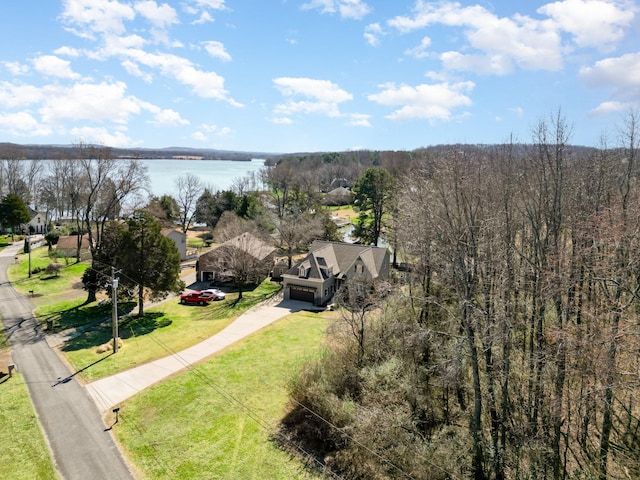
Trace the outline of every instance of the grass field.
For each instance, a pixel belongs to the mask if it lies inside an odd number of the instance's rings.
[[[51,306],[37,310],[37,315],[46,318],[54,318],[57,323],[69,326],[75,323],[71,320],[88,314],[81,313],[91,311],[92,318],[102,318],[108,321],[83,333],[65,344],[62,349],[67,359],[85,381],[93,381],[171,354],[189,347],[217,333],[224,328],[243,312],[265,299],[279,289],[278,285],[266,281],[253,291],[244,292],[242,301],[236,305],[232,305],[238,294],[230,293],[225,301],[214,302],[205,307],[180,305],[177,299],[170,299],[146,310],[143,319],[133,315],[120,318],[119,336],[124,342],[116,355],[112,355],[110,351],[99,347],[110,344],[112,336],[109,307],[99,307],[95,304],[88,306],[79,305],[66,311],[50,312]],[[121,304],[128,311],[134,310],[134,304]]]
[[[77,263],[71,262],[67,264],[64,259],[49,258],[47,247],[32,248],[31,257],[31,268],[32,274],[29,278],[29,254],[20,253],[17,257],[18,261],[9,267],[8,275],[15,289],[24,294],[32,295],[32,300],[36,306],[51,304],[64,299],[81,298],[86,297],[86,293],[82,288],[81,280],[83,272],[89,267],[89,263]],[[61,270],[56,274],[51,274],[44,271],[50,263],[61,263]]]
[[[50,456],[50,452],[43,435],[22,376],[14,373],[13,377],[4,381],[0,380],[0,425],[0,445],[2,445],[2,459],[0,463],[0,478],[15,480],[27,480],[40,479],[47,480],[59,478],[55,470]]]
[[[50,453],[29,396],[28,390],[23,378],[19,373],[14,372],[11,378],[7,376],[0,378],[0,446],[2,446],[2,458],[0,462],[0,478],[16,480],[27,480],[40,479],[47,480],[59,478],[54,468]],[[5,337],[0,331],[0,353],[5,352],[8,348]]]
[[[289,316],[227,349],[212,359],[143,392],[121,405],[119,420],[113,431],[145,479],[283,479],[318,479],[323,477],[306,469],[300,460],[278,448],[271,438],[279,421],[284,415],[287,402],[287,384],[305,359],[319,354],[330,313],[301,312]]]

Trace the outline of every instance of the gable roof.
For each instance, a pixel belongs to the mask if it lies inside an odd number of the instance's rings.
[[[201,255],[200,259],[205,261],[216,256],[228,248],[234,248],[245,252],[261,262],[277,250],[275,248],[248,232],[245,233],[226,241],[215,248]]]
[[[78,235],[72,235],[70,236],[60,236],[56,245],[56,249],[77,249]],[[81,249],[88,249],[89,245],[88,236],[82,236]]]
[[[388,252],[386,248],[364,245],[316,240],[311,245],[310,252],[306,257],[291,268],[286,274],[298,276],[302,273],[305,278],[326,279],[333,275],[339,278],[344,278],[346,272],[360,259],[370,276],[375,279],[379,276]]]

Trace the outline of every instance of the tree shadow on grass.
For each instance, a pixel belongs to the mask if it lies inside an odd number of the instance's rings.
[[[110,303],[96,303],[92,305],[83,304],[69,309],[57,311],[50,314],[42,319],[55,324],[56,330],[65,330],[69,328],[76,328],[88,325],[97,322],[101,322],[109,318],[112,313],[112,307]],[[119,315],[127,315],[136,307],[136,302],[124,302],[118,304],[118,309]]]
[[[150,333],[156,330],[170,325],[172,321],[159,312],[147,313],[142,317],[130,316],[119,319],[119,338],[125,340],[134,337],[142,336]],[[99,347],[111,341],[113,339],[111,322],[102,322],[86,330],[83,334],[71,339],[66,342],[62,348],[63,351],[74,351]]]

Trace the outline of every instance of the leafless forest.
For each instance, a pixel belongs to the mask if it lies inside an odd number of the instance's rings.
[[[406,267],[396,273],[397,292],[383,298],[374,288],[367,298],[350,296],[350,305],[333,328],[323,359],[307,365],[292,387],[292,406],[282,430],[324,460],[329,478],[379,479],[390,478],[429,479],[631,479],[640,478],[640,205],[638,116],[629,113],[610,146],[603,140],[600,149],[576,151],[570,146],[571,129],[561,115],[538,123],[529,146],[508,144],[487,148],[457,147],[416,155],[407,171],[398,174],[386,219],[386,234]]]

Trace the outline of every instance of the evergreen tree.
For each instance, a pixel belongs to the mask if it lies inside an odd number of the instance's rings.
[[[355,225],[354,235],[361,243],[377,245],[384,225],[383,222],[384,216],[391,207],[391,197],[393,186],[393,178],[391,174],[383,168],[368,168],[358,180],[353,189],[354,203],[360,210],[359,216]]]
[[[152,299],[162,298],[170,292],[180,292],[184,287],[184,283],[179,279],[180,269],[180,255],[175,242],[161,234],[162,226],[150,213],[143,210],[136,210],[127,222],[128,228],[123,228],[118,237],[118,253],[115,258],[117,267],[121,273],[121,284],[133,287],[137,287],[139,315],[142,316],[144,312],[144,300],[148,296]]]
[[[13,194],[9,194],[2,198],[0,205],[0,221],[6,226],[10,226],[12,229],[12,240],[13,242],[15,230],[22,224],[27,223],[31,218],[28,207],[22,199],[17,195]]]

